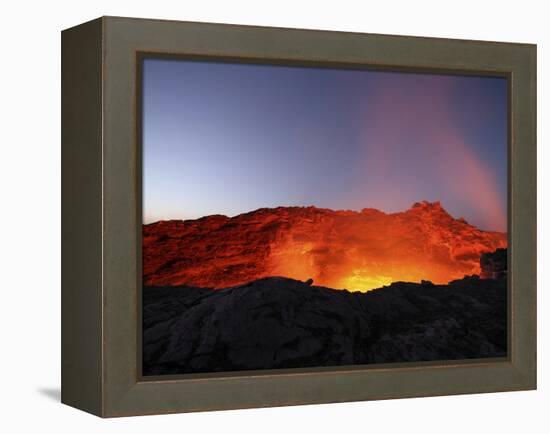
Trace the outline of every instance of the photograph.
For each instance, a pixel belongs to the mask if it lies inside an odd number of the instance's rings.
[[[5,407],[0,430],[8,434],[40,433],[46,427],[60,434],[170,434],[182,427],[191,434],[334,434],[349,426],[371,431],[435,434],[523,434],[547,434],[550,375],[540,375],[550,359],[542,343],[550,341],[550,297],[540,296],[549,285],[550,231],[544,228],[550,217],[550,146],[544,146],[550,111],[550,86],[540,86],[550,60],[550,27],[542,2],[528,0],[509,8],[494,0],[444,7],[437,0],[379,2],[213,1],[188,2],[125,0],[51,4],[34,0],[3,3],[5,59],[3,74],[2,234],[5,298],[1,316]]]
[[[186,58],[144,54],[141,58],[138,91],[142,181],[141,188],[141,343],[143,376],[346,366],[504,358],[508,357],[508,249],[509,79],[506,75],[445,73],[408,70],[378,69]]]

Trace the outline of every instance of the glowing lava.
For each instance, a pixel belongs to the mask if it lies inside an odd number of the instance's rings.
[[[479,261],[481,254],[507,245],[506,234],[479,230],[462,219],[454,219],[437,203],[420,202],[405,212],[389,214],[373,209],[365,209],[361,212],[320,209],[313,207],[285,207],[258,210],[231,218],[224,216],[211,216],[189,221],[163,221],[143,226],[143,261],[144,281],[146,285],[185,285],[220,288],[238,285],[263,277],[278,275],[302,280],[313,279],[315,284],[335,288],[363,291],[384,286],[396,281],[419,282],[424,279],[441,284],[467,275],[480,274]]]

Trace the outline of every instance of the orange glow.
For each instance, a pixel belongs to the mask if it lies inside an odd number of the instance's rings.
[[[366,292],[372,289],[390,285],[394,281],[391,276],[373,275],[368,270],[360,269],[354,269],[350,275],[340,280],[337,287],[350,288],[357,291]]]
[[[462,220],[453,219],[439,204],[421,203],[404,213],[386,214],[373,210],[365,210],[361,213],[339,212],[337,219],[321,219],[315,223],[315,230],[310,231],[308,225],[300,226],[286,233],[284,238],[271,245],[269,274],[289,277],[301,280],[312,278],[316,285],[355,291],[366,291],[388,285],[395,281],[417,282],[428,280],[434,283],[444,283],[473,274],[480,274],[479,258],[482,253],[506,246],[505,235],[480,231]]]
[[[268,276],[281,276],[302,280],[313,279],[315,285],[354,291],[366,291],[399,281],[416,282],[427,280],[437,284],[480,273],[479,261],[481,254],[507,245],[506,234],[479,230],[462,219],[453,219],[439,203],[422,202],[403,212],[389,214],[373,209],[365,209],[360,212],[296,207],[259,210],[232,218],[217,216],[186,222],[162,222],[144,227],[144,280],[147,285],[186,285],[221,288],[237,285]]]

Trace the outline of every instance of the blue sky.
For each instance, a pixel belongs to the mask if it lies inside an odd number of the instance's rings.
[[[371,206],[387,212],[403,211],[420,200],[439,201],[454,217],[462,217],[483,229],[506,231],[507,147],[507,84],[504,78],[316,68],[220,63],[166,59],[145,59],[143,73],[143,197],[144,223],[165,219],[190,219],[212,214],[235,215],[262,207],[315,205],[322,208],[358,210]]]

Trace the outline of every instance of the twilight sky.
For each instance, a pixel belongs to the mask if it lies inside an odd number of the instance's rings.
[[[452,216],[463,218],[482,229],[506,231],[507,153],[507,84],[505,78],[440,75],[221,63],[159,59],[145,59],[143,73],[143,210],[145,223],[165,219],[190,219],[212,214],[236,215],[263,207],[316,205],[324,208],[357,210],[371,206],[387,212],[404,211],[420,200],[439,201]]]

